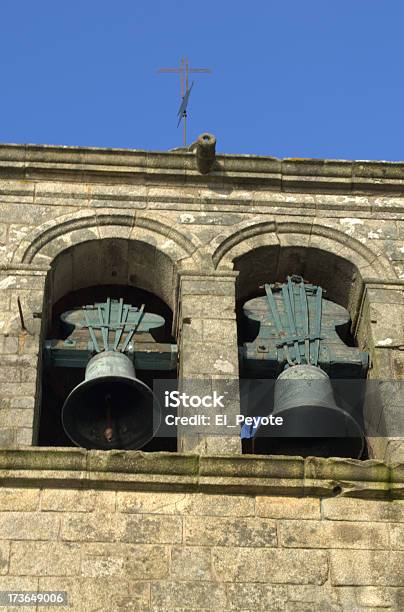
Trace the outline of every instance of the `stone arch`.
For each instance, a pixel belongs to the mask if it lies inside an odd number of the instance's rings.
[[[256,219],[241,223],[235,231],[217,237],[212,243],[212,258],[216,269],[236,269],[239,273],[236,290],[238,300],[244,300],[256,290],[261,284],[269,279],[283,281],[286,275],[295,271],[326,288],[328,297],[348,308],[354,322],[358,314],[364,278],[396,279],[396,273],[384,253],[375,251],[361,241],[346,234],[332,226],[311,221],[259,221]]]
[[[281,222],[271,221],[257,222],[257,220],[251,220],[239,224],[236,229],[226,235],[221,234],[212,242],[213,250],[212,258],[216,269],[227,267],[238,257],[248,252],[249,248],[275,244],[280,246],[299,245],[308,247],[312,246],[327,249],[331,246],[335,255],[343,253],[358,269],[362,269],[369,277],[371,271],[365,268],[373,267],[373,277],[396,279],[396,273],[387,258],[381,253],[376,253],[364,243],[331,226],[308,222],[285,221]]]
[[[183,269],[199,271],[202,265],[199,253],[200,242],[193,236],[185,235],[180,231],[162,222],[140,214],[114,213],[102,209],[96,212],[88,211],[63,216],[52,220],[36,228],[18,247],[14,253],[12,261],[15,265],[22,264],[49,266],[51,271],[52,294],[55,301],[66,288],[79,288],[80,282],[76,273],[76,279],[72,280],[72,264],[69,260],[76,255],[83,261],[96,259],[96,250],[100,259],[108,262],[101,252],[109,250],[113,264],[121,253],[120,270],[111,268],[109,281],[115,284],[137,284],[142,288],[155,293],[173,309],[178,282],[178,270]],[[63,272],[55,274],[56,267]],[[97,277],[95,273],[93,277],[94,285]],[[125,260],[130,263],[126,268]]]
[[[112,214],[108,209],[95,212],[87,211],[66,215],[53,219],[38,227],[20,243],[13,255],[12,262],[17,263],[49,263],[63,249],[86,240],[102,238],[113,233],[114,237],[123,237],[136,239],[139,234],[147,235],[152,238],[152,242],[159,245],[162,251],[168,251],[176,260],[190,259],[189,263],[191,268],[197,267],[200,262],[198,248],[202,245],[196,237],[184,234],[178,230],[162,222],[140,214],[116,213]]]

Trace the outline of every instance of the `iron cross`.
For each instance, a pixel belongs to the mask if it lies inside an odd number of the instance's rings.
[[[186,146],[186,131],[187,105],[193,82],[189,88],[189,73],[210,73],[213,71],[208,68],[194,68],[190,67],[187,58],[182,58],[179,67],[173,68],[162,68],[158,70],[158,73],[175,73],[180,75],[180,89],[182,101],[178,114],[179,118],[178,126],[183,117],[183,134],[184,146]]]

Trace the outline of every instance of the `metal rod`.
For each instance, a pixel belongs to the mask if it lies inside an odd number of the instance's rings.
[[[306,363],[310,365],[310,341],[308,337],[309,335],[309,315],[308,310],[307,295],[304,284],[304,280],[301,280],[300,285],[300,296],[302,313],[303,325],[303,333],[305,337],[304,343],[305,351],[305,355]]]
[[[175,68],[161,68],[156,72],[161,73],[172,73],[180,75],[180,90],[181,98],[184,99],[184,97],[187,93],[189,88],[189,73],[206,73],[211,74],[212,70],[208,68],[191,68],[189,65],[188,58],[183,57],[180,62],[180,66]],[[184,126],[183,124],[183,145],[186,146],[187,136],[187,115],[186,111],[182,114]]]
[[[101,352],[93,329],[88,317],[87,307],[84,307],[84,314],[86,322],[86,325],[89,331],[91,339],[93,343],[94,349],[97,353]]]
[[[292,283],[290,275],[287,278],[287,288],[283,286],[282,291],[283,295],[290,328],[291,332],[291,335],[297,337],[297,328],[296,324],[295,315],[294,292]],[[297,339],[295,339],[294,342],[295,355],[297,363],[300,364],[301,362],[300,349],[299,344]]]
[[[101,332],[104,345],[104,350],[108,351],[108,330],[105,326],[105,325],[102,306],[98,303],[97,307],[99,318],[99,319],[101,326]]]
[[[285,357],[289,365],[295,365],[293,361],[290,357],[288,348],[287,344],[284,339],[285,339],[286,334],[282,326],[282,323],[278,312],[276,303],[273,295],[272,290],[269,284],[265,284],[264,286],[267,297],[272,314],[276,329],[280,338],[283,342],[283,346]]]
[[[27,331],[25,324],[22,308],[20,298],[18,295],[17,300],[17,301],[19,313],[21,325],[22,330]]]
[[[314,356],[314,360],[313,365],[318,365],[321,331],[322,307],[322,288],[318,286],[316,294],[316,311],[315,315],[316,321],[316,327],[315,332],[316,336],[315,345]]]
[[[132,337],[137,330],[143,317],[145,306],[143,303],[139,311],[138,318],[134,327],[128,333],[123,346],[121,352],[124,353]]]
[[[128,309],[126,309],[126,313],[125,320],[122,320],[123,304],[123,298],[120,298],[119,303],[119,309],[117,315],[117,320],[116,324],[117,328],[115,332],[115,336],[113,350],[117,350],[122,333],[124,324],[125,324],[127,315]]]

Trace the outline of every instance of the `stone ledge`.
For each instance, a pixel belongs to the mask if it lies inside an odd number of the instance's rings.
[[[167,182],[204,184],[209,183],[235,183],[262,185],[267,188],[285,191],[333,191],[354,193],[373,192],[404,192],[404,162],[364,161],[293,158],[278,159],[270,156],[217,154],[214,169],[207,175],[201,175],[196,167],[196,157],[194,152],[145,151],[141,150],[41,145],[24,145],[0,144],[0,176],[4,178],[80,180],[88,179],[97,182],[155,183],[160,181]]]
[[[204,492],[302,496],[342,496],[372,499],[404,499],[404,464],[389,465],[375,460],[362,461],[337,458],[324,459],[313,457],[306,458],[283,456],[223,455],[214,456],[171,453],[146,453],[139,451],[92,451],[76,448],[29,447],[0,450],[0,486],[34,486],[67,487],[126,490],[200,491]]]

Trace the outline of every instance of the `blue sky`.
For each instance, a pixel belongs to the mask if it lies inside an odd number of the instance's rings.
[[[39,143],[163,150],[182,145],[182,130],[175,125],[179,101],[179,77],[155,73],[160,66],[175,66],[186,55],[193,66],[211,67],[212,75],[196,75],[189,108],[189,141],[205,130],[216,134],[219,152],[296,157],[403,160],[404,156],[404,68],[404,0],[206,0],[198,2],[190,0],[70,0],[64,3],[53,0],[0,0],[0,142]]]

